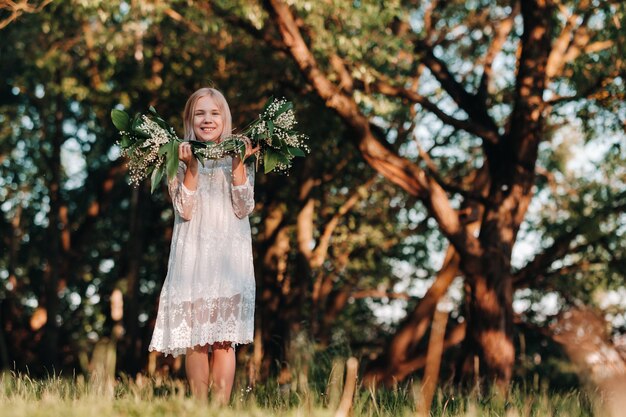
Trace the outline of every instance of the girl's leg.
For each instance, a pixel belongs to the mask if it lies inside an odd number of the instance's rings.
[[[236,359],[234,349],[229,342],[213,343],[212,350],[212,359],[211,364],[212,374],[212,378],[214,389],[214,397],[217,402],[222,405],[227,405],[229,401],[233,385],[236,365]]]
[[[209,378],[208,344],[203,346],[187,349],[185,361],[185,368],[187,377],[193,397],[206,402],[208,396]]]

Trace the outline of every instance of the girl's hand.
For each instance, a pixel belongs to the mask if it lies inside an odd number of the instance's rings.
[[[258,153],[260,149],[260,144],[255,147],[252,146],[252,142],[249,138],[244,136],[242,139],[244,141],[246,149],[245,152],[244,157],[244,161],[254,154]]]
[[[180,161],[184,162],[187,167],[197,166],[197,160],[193,154],[190,142],[183,142],[179,144],[178,151],[178,157]]]
[[[246,169],[244,164],[242,160],[238,154],[232,158],[233,185],[241,185],[245,183],[246,179]],[[253,147],[250,139],[246,137],[241,138],[244,142],[246,147],[243,160],[245,161],[246,159],[256,153],[260,151],[260,146]]]

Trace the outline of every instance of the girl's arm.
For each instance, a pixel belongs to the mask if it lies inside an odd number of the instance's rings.
[[[246,166],[239,156],[232,157],[232,190],[231,194],[233,207],[235,214],[238,218],[243,218],[249,215],[254,208],[254,169]],[[259,146],[253,148],[249,138],[244,138],[246,145],[246,150],[244,160],[255,153],[259,151]]]
[[[232,181],[231,192],[231,197],[233,209],[236,216],[241,219],[247,216],[253,211],[255,203],[254,198],[254,167],[246,167],[246,165],[237,157],[233,157]]]
[[[198,161],[195,157],[192,152],[191,145],[187,142],[182,142],[179,146],[179,160],[185,163],[186,169],[184,177],[184,184],[187,189],[193,191],[197,190],[198,178]]]
[[[179,165],[177,174],[168,185],[169,192],[172,199],[173,205],[179,216],[185,220],[191,220],[193,214],[196,206],[196,192],[198,181],[198,162],[192,154],[189,143],[184,142],[179,145]]]

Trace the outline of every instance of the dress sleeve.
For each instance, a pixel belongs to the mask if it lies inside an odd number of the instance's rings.
[[[253,210],[255,205],[254,196],[254,186],[255,170],[253,165],[246,164],[246,171],[247,177],[245,183],[237,186],[233,185],[231,187],[231,197],[233,209],[236,216],[241,219],[249,215]]]
[[[171,197],[175,211],[179,214],[179,216],[185,220],[191,220],[196,206],[196,190],[191,191],[183,184],[186,167],[183,162],[179,162],[177,174],[169,183],[168,186],[169,193]]]

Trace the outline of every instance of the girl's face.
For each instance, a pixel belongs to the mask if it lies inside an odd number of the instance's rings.
[[[193,118],[193,128],[197,140],[205,142],[212,142],[219,141],[224,128],[224,122],[222,114],[215,101],[211,96],[204,96],[196,101]]]

